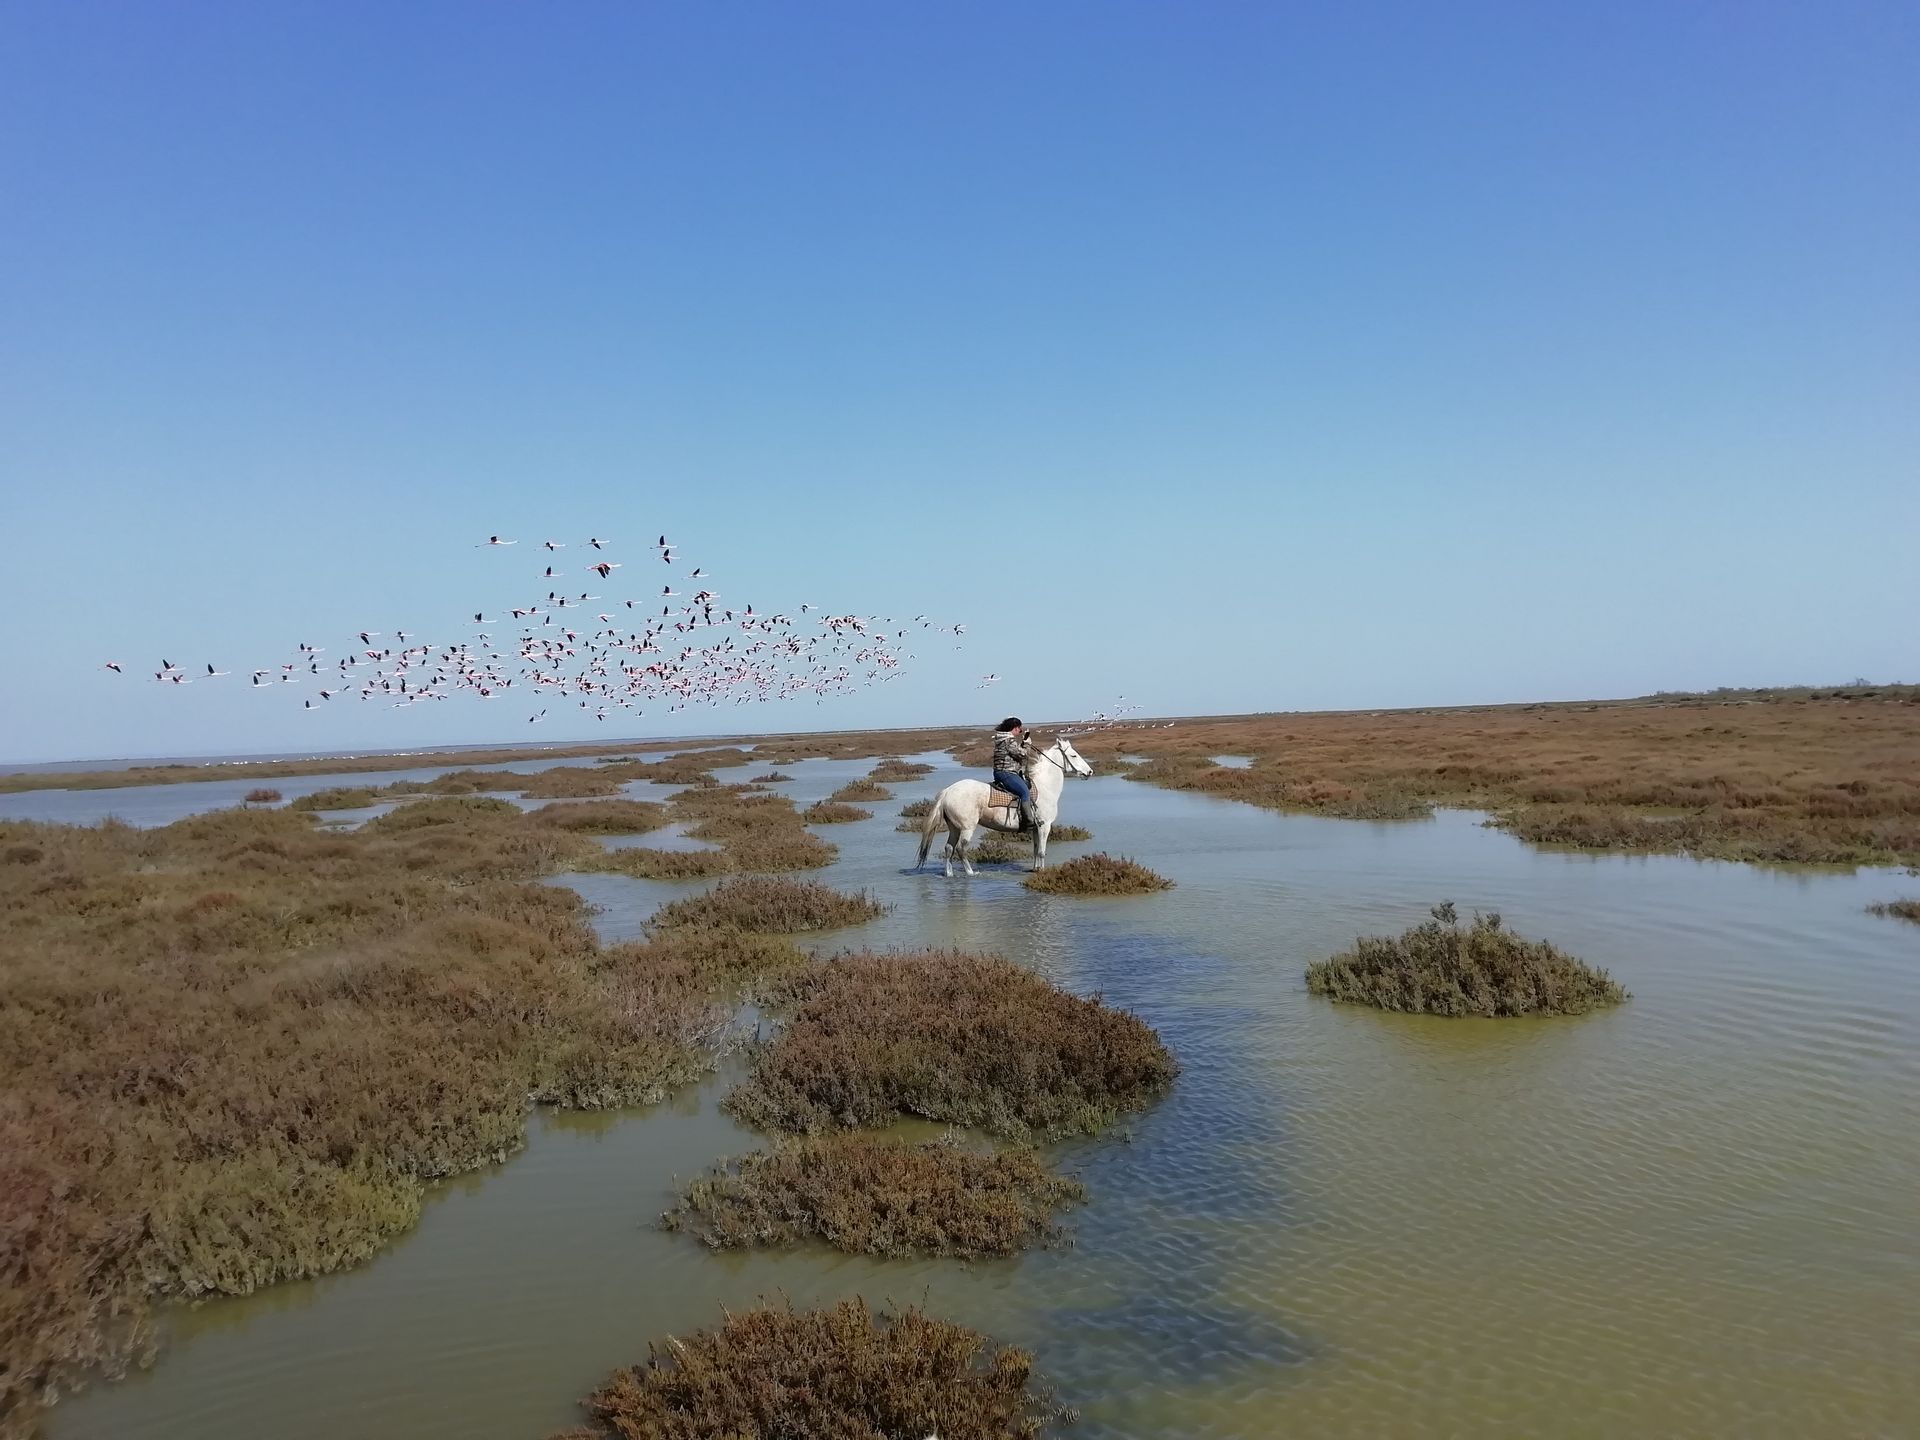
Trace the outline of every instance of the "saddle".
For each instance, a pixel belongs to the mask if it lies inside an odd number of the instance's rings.
[[[991,786],[988,802],[990,808],[1017,807],[1018,801],[1012,794],[997,787]]]

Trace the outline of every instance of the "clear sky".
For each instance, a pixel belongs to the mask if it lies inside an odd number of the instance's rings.
[[[898,684],[842,700],[662,718],[642,733],[895,724],[1084,713],[1124,695],[1158,713],[1569,698],[1732,684],[1920,676],[1920,5],[1897,3],[1336,4],[1038,3],[111,4],[9,0],[0,18],[0,759],[259,751],[528,738],[522,714],[481,703],[327,708],[144,679],[161,657],[244,670],[365,627],[456,634],[484,574],[475,539],[671,535],[760,608],[933,611],[970,624],[967,651],[933,650]],[[579,716],[558,716],[537,739],[593,734]]]

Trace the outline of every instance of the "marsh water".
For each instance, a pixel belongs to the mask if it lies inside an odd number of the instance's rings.
[[[1391,826],[1290,816],[1106,777],[1069,786],[1062,815],[1096,833],[1053,859],[1102,848],[1147,862],[1179,887],[1145,899],[1093,901],[1033,895],[1007,867],[957,879],[908,871],[916,837],[895,832],[897,808],[949,779],[950,761],[877,806],[874,820],[822,828],[842,854],[821,879],[886,899],[890,914],[821,944],[995,949],[1070,989],[1134,1009],[1161,1032],[1184,1068],[1168,1097],[1108,1135],[1052,1152],[1090,1187],[1072,1247],[983,1264],[855,1260],[823,1249],[723,1256],[655,1226],[675,1181],[762,1141],[716,1108],[737,1064],[655,1109],[610,1114],[535,1114],[526,1149],[503,1166],[438,1187],[419,1227],[360,1270],[173,1312],[154,1368],[64,1401],[51,1417],[52,1440],[217,1440],[354,1436],[529,1440],[578,1421],[574,1400],[662,1336],[701,1327],[761,1296],[911,1301],[1030,1349],[1090,1436],[1889,1435],[1920,1429],[1920,930],[1863,910],[1916,887],[1895,872],[1797,873],[1691,860],[1540,852],[1459,813]],[[1306,994],[1302,968],[1365,933],[1397,932],[1443,900],[1489,910],[1612,971],[1634,994],[1619,1010],[1564,1021],[1445,1021],[1337,1007]],[[658,902],[701,887],[597,875],[573,877],[609,938],[636,935]],[[866,770],[867,761],[791,764],[785,790],[803,805]],[[91,819],[111,809],[112,792],[0,797],[47,818]],[[214,786],[162,786],[186,810],[233,801]]]

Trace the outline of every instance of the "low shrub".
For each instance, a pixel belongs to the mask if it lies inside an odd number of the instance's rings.
[[[907,819],[919,819],[925,817],[932,809],[935,803],[934,798],[924,798],[909,803],[899,811],[900,816]]]
[[[879,783],[897,783],[907,781],[934,773],[934,766],[920,762],[914,762],[893,758],[880,761],[869,773],[869,778]]]
[[[670,823],[667,808],[659,804],[622,799],[564,802],[545,805],[529,813],[527,821],[555,827],[576,833],[619,835],[646,833]]]
[[[741,1157],[683,1188],[679,1204],[662,1219],[667,1228],[688,1231],[713,1248],[794,1244],[815,1237],[843,1251],[897,1257],[932,1255],[980,1258],[1058,1242],[1064,1233],[1054,1221],[1055,1210],[1086,1198],[1083,1186],[1050,1173],[1031,1150],[975,1152],[949,1139],[916,1144],[883,1137],[852,1135],[803,1139]]]
[[[785,934],[842,928],[875,919],[889,908],[865,893],[848,894],[814,882],[797,881],[775,876],[743,876],[722,882],[709,892],[664,904],[655,914],[652,922],[659,930],[688,925],[729,928],[771,934]]]
[[[344,810],[367,808],[380,802],[386,795],[384,788],[362,787],[334,787],[313,792],[295,798],[287,808],[297,812]]]
[[[818,868],[831,864],[838,849],[808,830],[788,797],[754,793],[740,786],[713,785],[680,792],[668,804],[674,818],[688,823],[688,836],[723,846],[735,870],[769,873]]]
[[[1032,859],[1034,853],[1031,837],[1018,837],[1002,832],[987,832],[979,834],[967,852],[975,864],[1008,864]]]
[[[752,778],[749,783],[760,785],[788,782],[794,778],[790,775],[775,770]]]
[[[279,803],[283,798],[281,790],[261,787],[250,790],[244,795],[244,803],[249,804],[269,805]]]
[[[1897,918],[1920,924],[1920,899],[1903,899],[1894,901],[1874,904],[1867,907],[1870,913],[1891,918]]]
[[[1030,873],[1024,881],[1026,888],[1043,893],[1085,896],[1123,896],[1144,894],[1173,888],[1172,882],[1129,859],[1098,853],[1070,860],[1059,866]]]
[[[627,766],[607,766],[603,767],[554,767],[523,778],[514,787],[523,797],[554,799],[595,797],[617,795],[625,783]],[[500,789],[511,788],[505,785],[496,785]]]
[[[726,852],[717,850],[667,850],[642,845],[612,850],[583,864],[582,868],[598,873],[617,873],[635,878],[665,881],[688,881],[732,874],[735,869],[734,861]]]
[[[839,802],[874,802],[888,800],[891,794],[885,787],[867,779],[859,779],[844,785],[830,795],[828,799]]]
[[[1432,918],[1396,937],[1360,937],[1353,950],[1310,965],[1305,973],[1309,991],[1340,1002],[1366,1004],[1392,1011],[1450,1016],[1505,1017],[1538,1014],[1578,1014],[1625,1001],[1629,993],[1606,974],[1544,942],[1527,940],[1505,929],[1498,914],[1477,915],[1469,926],[1461,927],[1451,902],[1434,907]]]
[[[1019,1136],[1096,1132],[1119,1112],[1140,1107],[1169,1084],[1178,1068],[1157,1035],[1137,1017],[1063,991],[1004,958],[947,952],[844,955],[798,975],[789,991],[794,1011],[786,1026],[755,1051],[749,1076],[727,1096],[726,1108],[751,1125],[799,1133],[882,1125],[906,1114]]]
[[[552,1440],[710,1440],[714,1437],[791,1437],[795,1440],[914,1440],[930,1435],[982,1440],[1035,1440],[1070,1415],[1034,1385],[1031,1355],[1011,1348],[995,1348],[985,1335],[928,1316],[916,1308],[877,1314],[858,1298],[814,1312],[764,1306],[726,1316],[720,1327],[651,1347],[646,1363],[616,1371],[606,1385],[582,1402],[592,1422]]]
[[[872,812],[855,806],[832,801],[820,801],[810,806],[800,814],[806,824],[827,824],[856,822],[872,818]]]
[[[1056,823],[1049,831],[1049,843],[1057,842],[1068,843],[1089,841],[1094,837],[1089,829],[1077,825]]]

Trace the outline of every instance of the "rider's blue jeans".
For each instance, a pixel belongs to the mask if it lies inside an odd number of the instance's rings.
[[[1024,807],[1030,800],[1030,788],[1025,778],[1019,775],[1001,770],[993,770],[992,775],[994,785],[1014,795]]]

